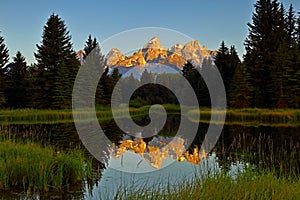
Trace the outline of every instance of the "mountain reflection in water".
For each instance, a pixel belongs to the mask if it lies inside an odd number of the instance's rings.
[[[199,153],[199,149],[198,146],[195,146],[192,153],[185,151],[184,139],[176,137],[172,138],[156,137],[151,141],[147,143],[141,138],[137,138],[133,140],[123,140],[119,142],[119,145],[113,145],[110,149],[110,154],[113,158],[118,159],[122,157],[124,153],[130,151],[140,155],[147,162],[153,167],[157,169],[161,168],[162,163],[164,159],[170,158],[183,163],[184,159],[193,164],[200,164],[202,159],[207,157],[207,153],[203,150]]]

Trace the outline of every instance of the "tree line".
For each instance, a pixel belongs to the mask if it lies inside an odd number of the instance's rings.
[[[223,79],[227,97],[227,103],[229,107],[243,108],[248,107],[281,108],[300,108],[300,13],[295,11],[292,5],[287,9],[277,0],[258,0],[255,4],[255,10],[252,16],[252,22],[248,24],[249,33],[245,41],[246,53],[241,61],[234,46],[228,47],[223,40],[220,46],[214,61]],[[105,59],[101,52],[98,41],[90,35],[84,45],[84,53],[81,61],[77,58],[71,42],[71,36],[64,21],[57,14],[52,14],[44,26],[41,43],[37,45],[37,50],[34,54],[37,63],[28,66],[23,55],[18,51],[9,64],[9,52],[4,41],[4,37],[0,36],[0,107],[15,108],[37,108],[66,109],[71,108],[73,84],[79,68],[87,64],[87,54],[95,56],[96,65],[99,66],[99,72],[103,73],[98,84],[95,101],[96,105],[109,105],[112,92],[117,82],[121,77],[117,68],[111,71],[106,66]],[[178,104],[177,100],[173,93],[165,87],[149,84],[138,89],[132,96],[131,104],[137,106],[155,103],[167,103]],[[200,106],[210,106],[209,92],[203,79],[194,66],[189,62],[183,67],[182,74],[191,84],[198,98]],[[125,84],[120,87],[120,96],[125,95],[121,91],[126,91],[131,87],[138,86],[148,79],[163,79],[166,85],[171,84],[179,78],[177,74],[152,74],[145,70],[139,80],[131,76],[124,78]],[[212,59],[204,59],[201,69],[204,72],[211,69]]]
[[[252,16],[252,23],[248,23],[249,34],[245,42],[246,53],[244,56],[244,62],[237,65],[235,72],[231,81],[228,92],[229,96],[229,106],[236,107],[253,107],[276,108],[300,108],[300,13],[296,14],[292,5],[287,9],[280,3],[276,0],[258,0],[255,4],[255,11]],[[223,55],[221,46],[218,57]],[[222,67],[226,65],[218,65],[216,61],[217,67]],[[231,63],[229,57],[227,63]]]
[[[9,52],[4,42],[4,37],[0,36],[0,107],[13,108],[26,108],[49,109],[67,109],[71,108],[72,100],[72,94],[73,86],[76,76],[81,64],[72,46],[71,40],[71,36],[64,21],[57,14],[52,14],[49,18],[44,26],[41,43],[36,45],[38,50],[34,55],[37,63],[28,66],[23,55],[18,51],[14,57],[12,62],[9,63]],[[116,69],[110,76],[107,68],[105,71],[105,61],[98,44],[97,40],[89,35],[84,47],[84,60],[92,51],[97,56],[99,68],[103,73],[97,92],[97,104],[105,104],[109,102],[111,93],[115,84],[120,77]]]
[[[263,108],[300,108],[300,12],[296,13],[292,4],[286,9],[283,4],[275,0],[259,0],[254,4],[255,10],[252,16],[252,22],[247,24],[249,32],[244,44],[245,45],[246,53],[243,58],[243,62],[241,62],[233,45],[229,48],[222,42],[216,56],[215,63],[221,74],[224,82],[227,96],[227,103],[229,107],[242,108],[254,107]]]

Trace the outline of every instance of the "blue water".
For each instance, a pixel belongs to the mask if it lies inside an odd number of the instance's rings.
[[[175,186],[181,183],[193,180],[195,176],[200,177],[204,177],[218,173],[221,171],[221,167],[219,166],[218,159],[215,154],[213,154],[202,160],[201,164],[199,165],[192,164],[186,161],[182,162],[172,162],[172,159],[165,160],[161,169],[156,169],[152,167],[146,162],[139,162],[142,157],[131,152],[126,152],[123,156],[123,169],[120,160],[115,160],[114,158],[110,158],[108,166],[103,172],[103,174],[97,186],[95,184],[92,193],[85,193],[85,199],[91,199],[95,200],[102,199],[113,199],[117,192],[122,193],[125,191],[133,192],[142,189],[149,191],[159,188],[166,188],[166,186]],[[244,170],[245,163],[236,163],[231,165],[231,167],[228,173],[234,178],[238,173]],[[134,166],[132,159],[136,159],[140,166]],[[132,170],[132,173],[116,170],[116,168],[123,170]],[[145,166],[150,172],[142,173],[138,171],[145,170]],[[135,168],[137,173],[133,173]],[[86,186],[86,191],[88,191],[88,186]]]

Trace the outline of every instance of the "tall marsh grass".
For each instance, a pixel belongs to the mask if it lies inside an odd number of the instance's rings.
[[[85,158],[82,151],[76,150],[72,150],[65,152],[54,151],[51,147],[40,147],[39,145],[29,142],[24,144],[13,142],[9,140],[0,141],[0,189],[14,191],[14,190],[35,191],[39,191],[60,190],[69,185],[82,183],[83,179],[91,175],[91,162]]]
[[[146,200],[172,200],[209,199],[215,200],[216,199],[240,200],[245,199],[249,200],[266,199],[300,199],[300,181],[298,180],[292,181],[285,178],[279,178],[270,172],[260,173],[262,174],[255,173],[248,170],[234,179],[224,173],[219,174],[212,177],[198,178],[190,182],[186,182],[175,186],[167,186],[164,190],[154,185],[152,191],[145,188],[141,188],[137,191],[135,190],[125,189],[125,191],[120,188],[114,199],[124,199],[133,200],[137,199]]]

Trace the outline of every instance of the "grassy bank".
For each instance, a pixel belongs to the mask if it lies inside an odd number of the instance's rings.
[[[226,111],[222,110],[215,110],[211,111],[210,109],[206,108],[202,108],[199,110],[190,110],[187,115],[192,121],[194,118],[194,116],[200,112],[200,121],[209,123],[212,117],[214,118],[213,122],[218,123],[218,118],[219,118],[226,113],[226,124],[242,124],[246,126],[296,126],[300,125],[300,109],[268,109],[256,108],[234,109],[227,109]]]
[[[13,142],[9,140],[0,141],[0,189],[14,191],[14,190],[35,191],[39,191],[60,190],[65,186],[81,183],[81,181],[91,173],[91,165],[90,161],[86,161],[82,152],[78,150],[74,150],[67,152],[56,152],[50,147],[41,147],[36,144],[28,142],[24,144]]]
[[[190,182],[182,183],[176,186],[170,186],[163,189],[160,189],[155,185],[151,191],[146,189],[141,188],[138,190],[125,189],[125,191],[120,188],[114,199],[146,199],[169,200],[178,199],[182,200],[197,199],[245,199],[249,200],[264,199],[300,199],[300,180],[291,180],[287,178],[279,178],[271,172],[265,172],[260,174],[249,171],[246,172],[241,174],[235,179],[232,178],[224,173],[214,176],[215,177],[197,178]]]
[[[226,113],[226,124],[242,124],[246,126],[296,126],[300,125],[300,109],[260,109],[256,108],[238,109],[227,109],[226,112],[222,110],[216,110],[212,111],[208,108],[200,108],[200,110],[191,108],[186,114],[189,119],[194,120],[196,115],[200,113],[200,122],[209,123],[213,114],[213,123],[218,123],[220,118]],[[0,110],[0,124],[34,124],[41,123],[45,124],[54,123],[68,123],[73,122],[73,114],[72,110],[52,110],[19,109],[15,110]],[[96,114],[99,121],[104,121],[111,120],[113,117],[109,107],[96,107]],[[131,117],[136,117],[148,115],[150,106],[145,106],[138,108],[131,107],[130,110]],[[169,114],[180,114],[180,107],[177,105],[163,105]],[[78,111],[77,114],[82,115],[82,119],[89,120],[90,114],[93,112],[83,111]],[[118,117],[123,118],[125,115],[125,108],[118,108]]]
[[[16,109],[14,110],[0,110],[0,124],[32,124],[41,123],[45,124],[54,123],[68,123],[73,122],[73,114],[72,110],[48,110],[26,109]],[[112,113],[109,107],[96,107],[96,114],[99,121],[105,121],[113,119]],[[130,109],[130,113],[132,117],[144,116],[149,114],[149,110],[150,106],[144,106],[139,108],[135,108],[131,107]],[[175,105],[164,105],[165,109],[170,113],[179,114],[181,109]],[[91,113],[91,111],[78,111],[77,114],[82,115],[85,120],[88,120]],[[118,108],[118,117],[125,117],[125,108]]]

